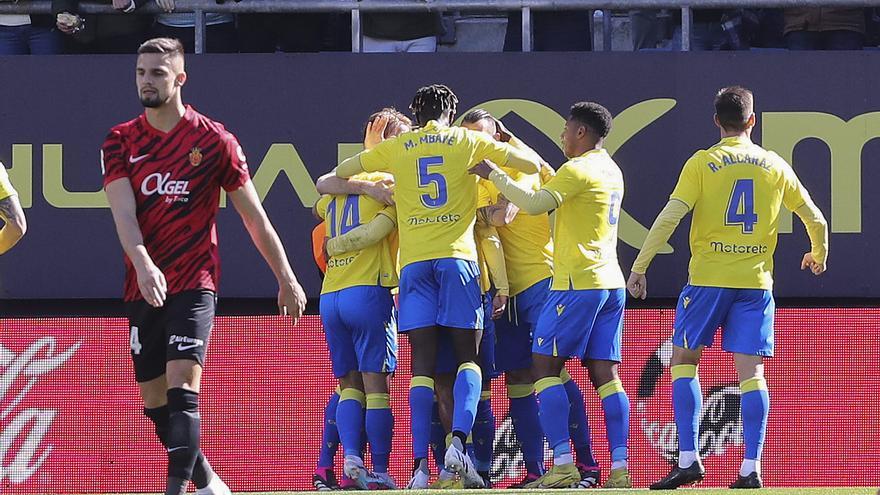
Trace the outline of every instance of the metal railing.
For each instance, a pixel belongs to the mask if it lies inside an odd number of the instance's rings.
[[[650,9],[680,9],[682,21],[682,51],[690,51],[693,20],[692,10],[714,8],[785,7],[867,7],[880,6],[880,0],[618,0],[366,0],[243,0],[239,2],[227,1],[219,5],[213,0],[177,0],[176,13],[195,13],[195,53],[204,53],[206,33],[205,13],[305,13],[330,12],[351,14],[352,52],[361,52],[361,12],[435,12],[442,11],[479,12],[499,12],[522,11],[522,51],[532,51],[532,11],[572,10],[603,11],[603,50],[611,50],[611,10]],[[7,0],[0,0],[0,14],[51,14],[51,1],[24,1],[12,3]],[[122,14],[109,5],[83,2],[80,6],[80,12],[88,14]],[[137,10],[134,14],[158,14],[165,13],[153,2]]]

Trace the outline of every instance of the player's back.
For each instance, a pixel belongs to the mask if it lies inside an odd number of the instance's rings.
[[[805,203],[806,193],[790,166],[775,153],[765,150],[745,137],[727,137],[709,149],[699,151],[685,164],[680,180],[671,198],[680,200],[694,209],[690,237],[691,258],[689,283],[693,285],[736,288],[772,289],[773,254],[776,248],[779,216],[783,204],[793,210]]]
[[[556,212],[553,242],[554,258],[553,290],[582,289],[617,289],[625,286],[617,255],[618,221],[624,190],[622,171],[604,149],[590,151],[565,163],[555,176],[543,188],[552,193],[560,205]]]
[[[551,276],[552,270],[553,247],[548,213],[530,215],[520,210],[509,224],[498,227],[497,231],[503,246],[511,295],[516,295],[534,284]],[[535,191],[541,189],[541,180],[538,174],[527,174],[504,166],[504,170],[516,183]],[[489,196],[488,203],[493,204],[497,202],[500,192],[490,180],[480,182]]]
[[[396,231],[379,242],[359,250],[346,252],[332,257],[327,261],[327,268],[322,287],[321,295],[356,286],[372,286],[395,287],[398,282],[396,266]],[[394,206],[386,206],[365,195],[323,195],[316,206],[317,213],[326,221],[326,235],[331,238],[345,234],[358,227],[369,222],[378,215],[384,215],[396,222],[396,214]],[[383,173],[359,174],[356,178],[360,180],[377,181],[387,177]]]
[[[445,258],[456,258],[473,261],[477,260],[473,229],[475,221],[477,194],[477,177],[468,173],[468,169],[480,160],[487,158],[502,162],[506,159],[507,149],[483,134],[458,127],[446,127],[431,120],[427,125],[383,142],[361,158],[362,167],[368,171],[388,171],[395,176],[395,198],[400,236],[400,262],[402,267],[413,262]]]

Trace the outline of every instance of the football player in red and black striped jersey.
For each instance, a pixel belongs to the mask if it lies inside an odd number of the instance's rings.
[[[256,246],[276,276],[279,285],[278,310],[296,319],[301,315],[307,300],[291,269],[283,247],[260,202],[249,175],[245,156],[235,136],[221,125],[182,103],[181,90],[186,81],[182,44],[175,39],[159,38],[145,42],[138,51],[136,79],[139,98],[146,110],[141,116],[112,128],[101,149],[104,186],[125,256],[125,298],[130,325],[130,345],[136,376],[144,403],[144,412],[155,424],[156,432],[168,452],[169,465],[166,495],[183,495],[191,478],[201,495],[228,495],[229,489],[213,472],[199,449],[199,425],[198,396],[202,367],[214,316],[220,269],[215,222],[221,189],[226,191]]]

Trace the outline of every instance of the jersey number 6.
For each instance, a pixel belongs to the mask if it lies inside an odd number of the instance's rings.
[[[424,206],[428,208],[437,208],[446,204],[448,200],[446,179],[441,173],[435,172],[430,172],[431,167],[443,166],[443,157],[439,156],[433,156],[429,157],[423,157],[418,159],[418,182],[420,188],[427,188],[433,184],[436,189],[436,194],[421,194],[421,201]]]

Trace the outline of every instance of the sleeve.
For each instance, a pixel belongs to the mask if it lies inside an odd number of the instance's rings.
[[[811,253],[815,261],[824,265],[827,261],[829,243],[827,223],[822,213],[812,201],[808,201],[795,210],[795,212],[804,224],[811,242]]]
[[[492,205],[494,203],[491,192],[487,186],[487,181],[480,180],[477,185],[477,209],[478,209]]]
[[[508,175],[502,171],[495,170],[491,173],[489,178],[502,194],[511,202],[527,214],[534,215],[545,213],[558,207],[559,205],[552,193],[544,189],[536,191],[525,188],[518,184]]]
[[[507,275],[503,249],[499,236],[495,227],[485,226],[480,226],[475,229],[480,249],[486,263],[492,283],[497,290],[499,295],[509,296],[509,284]]]
[[[677,199],[670,199],[668,203],[656,218],[646,238],[632,267],[631,271],[640,274],[645,274],[652,260],[669,239],[680,222],[690,210],[689,206],[683,202]]]
[[[384,209],[377,212],[377,215],[384,215],[393,222],[396,227],[397,223],[397,214],[395,205],[388,205]]]
[[[114,129],[106,137],[101,149],[101,168],[103,176],[103,185],[105,186],[114,181],[121,178],[127,178],[130,176],[126,159],[126,155],[120,130]]]
[[[324,246],[324,242],[326,234],[326,223],[321,222],[312,230],[312,250],[313,258],[320,271],[324,274],[326,271],[326,261],[323,254]]]
[[[565,164],[559,169],[558,173],[543,186],[542,190],[550,193],[559,207],[567,198],[576,196],[581,193],[585,188],[585,180],[578,175],[573,168],[570,162]]]
[[[355,228],[345,234],[339,235],[331,239],[327,243],[327,251],[331,256],[335,256],[347,252],[359,250],[379,242],[391,233],[395,227],[395,223],[387,216],[383,214],[377,215],[368,223]]]
[[[241,146],[236,138],[230,133],[223,138],[224,143],[223,152],[221,159],[221,186],[228,192],[237,190],[248,182],[250,178],[246,157]]]
[[[356,156],[359,160],[361,168],[366,172],[377,172],[390,171],[390,164],[394,156],[394,152],[396,140],[386,140],[369,150],[365,150]]]
[[[470,130],[466,130],[466,136],[473,143],[474,149],[474,164],[484,160],[489,160],[499,165],[506,165],[509,160],[509,155],[513,148],[504,143],[497,141],[487,134]]]
[[[2,200],[17,194],[17,193],[10,181],[7,171],[4,165],[0,162],[0,200]]]
[[[686,162],[682,170],[677,183],[669,199],[676,199],[686,204],[690,210],[694,208],[701,194],[701,182],[699,169],[700,165],[698,155],[695,155]]]
[[[326,214],[327,208],[329,204],[332,200],[332,196],[328,195],[322,195],[316,203],[315,206],[315,211],[322,220],[326,220]]]
[[[785,183],[783,193],[783,203],[785,207],[791,211],[795,211],[806,204],[814,204],[807,190],[802,184],[793,169],[785,162]]]

